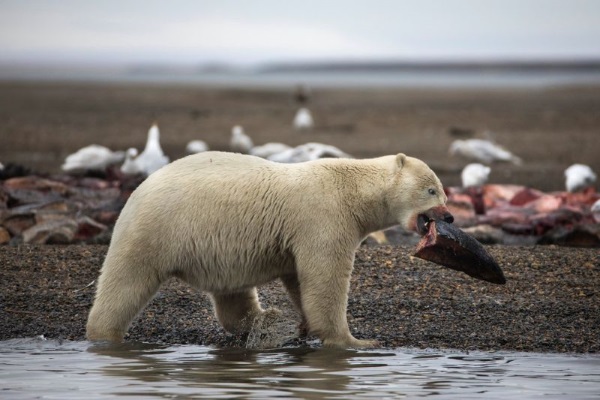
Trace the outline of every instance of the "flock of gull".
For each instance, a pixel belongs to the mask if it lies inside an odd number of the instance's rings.
[[[92,170],[102,171],[112,165],[120,163],[120,171],[126,176],[147,176],[170,162],[161,147],[159,128],[155,122],[149,130],[145,147],[140,154],[136,148],[131,148],[126,151],[113,151],[100,145],[90,145],[68,156],[62,166],[63,171],[74,174]],[[511,163],[515,165],[522,165],[522,159],[490,140],[475,138],[454,140],[449,147],[449,154],[473,161],[464,167],[461,173],[462,187],[465,193],[474,193],[473,189],[482,188],[488,181],[491,171],[491,165],[498,163]],[[233,152],[252,155],[276,162],[285,163],[298,163],[323,158],[352,158],[352,156],[334,146],[321,143],[311,142],[294,147],[278,142],[271,142],[256,146],[251,138],[240,125],[234,125],[231,130],[229,150]],[[565,170],[565,190],[571,194],[587,190],[595,184],[597,176],[589,166],[581,164],[573,164]],[[306,130],[313,128],[314,122],[309,110],[303,107],[297,113],[293,123],[295,130]],[[209,151],[209,146],[205,141],[194,140],[187,143],[186,150],[189,154]],[[591,213],[600,220],[600,199],[591,206]],[[474,205],[479,200],[474,199]]]
[[[107,147],[94,144],[82,148],[66,157],[61,167],[64,172],[72,174],[78,174],[91,171],[103,171],[116,164],[121,164],[120,169],[124,175],[149,175],[170,162],[169,157],[165,155],[160,144],[160,134],[158,126],[155,122],[149,130],[145,147],[141,153],[135,148],[130,148],[126,151],[113,151]],[[325,157],[347,158],[351,156],[334,146],[314,142],[292,147],[283,143],[271,142],[259,146],[255,146],[252,139],[244,131],[243,126],[236,125],[231,129],[230,151],[244,154],[248,154],[283,163],[294,163],[307,161]],[[293,123],[296,130],[307,130],[313,127],[313,118],[309,110],[303,107],[299,109],[294,119]],[[186,153],[192,154],[209,151],[209,147],[207,143],[201,140],[193,140],[186,144]]]
[[[13,237],[24,237],[26,241],[43,243],[50,241],[68,225],[69,233],[60,242],[96,235],[88,232],[106,231],[118,214],[118,208],[110,204],[121,204],[131,189],[126,189],[128,180],[139,182],[171,161],[161,148],[159,127],[155,122],[149,129],[145,146],[141,151],[132,147],[125,151],[117,151],[95,144],[84,147],[66,157],[61,168],[70,178],[59,178],[58,183],[48,179],[28,177],[4,180],[3,189],[18,207],[7,210],[7,196],[1,197],[5,204],[4,218],[0,225],[0,244]],[[565,192],[545,193],[518,185],[501,185],[487,184],[493,166],[500,162],[520,165],[524,162],[517,156],[496,143],[489,133],[483,137],[454,140],[447,151],[452,155],[471,162],[463,168],[461,174],[462,187],[447,187],[448,203],[457,224],[478,229],[484,225],[498,232],[509,232],[540,237],[561,229],[579,234],[582,229],[591,234],[593,243],[600,244],[600,196],[595,190],[596,174],[588,165],[574,164],[565,169]],[[231,128],[229,151],[250,155],[281,163],[298,163],[324,158],[353,158],[349,154],[332,145],[310,142],[293,147],[281,142],[272,142],[256,145],[240,124]],[[52,194],[60,186],[59,193],[73,191],[82,196],[80,200],[62,199],[62,207],[66,209],[85,209],[91,217],[82,222],[78,212],[69,217],[61,214],[63,220],[42,221],[43,212],[34,212],[37,203],[43,209],[57,200],[48,196],[46,185]],[[313,115],[303,104],[298,110],[292,122],[295,131],[307,131],[314,127]],[[84,176],[100,176],[108,171],[120,175],[121,183],[84,180]],[[187,154],[209,151],[209,145],[201,140],[191,140],[185,147]],[[107,197],[101,202],[111,205],[108,210],[98,206],[98,198]],[[67,189],[63,184],[73,178],[74,189]],[[4,167],[0,163],[0,176],[9,174],[3,174]],[[32,198],[32,189],[41,191]],[[116,184],[121,188],[114,193]],[[1,237],[4,228],[5,239]]]
[[[79,174],[92,171],[103,171],[116,164],[120,164],[120,171],[127,176],[138,175],[147,176],[169,163],[169,157],[163,153],[160,143],[160,134],[158,126],[155,122],[149,130],[145,147],[141,153],[135,148],[130,148],[126,151],[113,151],[106,147],[94,144],[85,147],[66,157],[61,167],[64,172],[71,174]],[[230,151],[255,156],[282,163],[297,163],[323,158],[351,158],[352,156],[334,146],[321,143],[311,142],[294,147],[278,142],[271,142],[256,146],[250,136],[245,133],[242,126],[236,124],[231,130]],[[458,156],[474,162],[465,166],[461,173],[462,184],[464,188],[484,185],[488,180],[492,164],[503,162],[522,165],[521,159],[492,140],[472,138],[453,141],[449,148],[449,155]],[[591,186],[596,182],[597,176],[589,166],[581,164],[574,164],[565,170],[565,187],[568,192],[576,192]],[[314,127],[314,120],[308,108],[301,106],[293,119],[293,126],[297,131],[309,130]],[[209,145],[201,140],[192,140],[186,146],[186,153],[191,154],[209,151]],[[306,89],[301,88],[297,93],[297,99],[301,104],[306,101]],[[4,169],[0,162],[0,170]]]
[[[160,144],[160,132],[156,123],[149,129],[145,147],[140,154],[136,148],[130,148],[126,151],[113,151],[106,147],[94,144],[82,148],[67,157],[61,167],[65,173],[78,174],[90,171],[103,171],[110,166],[121,163],[120,170],[124,175],[149,175],[170,162],[169,157],[165,155]],[[335,146],[314,142],[310,142],[294,147],[278,142],[271,142],[256,146],[250,136],[246,134],[242,126],[236,124],[231,130],[229,150],[233,152],[252,155],[281,163],[294,163],[308,161],[326,157],[335,158],[350,158],[351,156]],[[307,109],[300,109],[294,122],[294,126],[299,130],[312,128],[312,117]],[[209,151],[209,147],[207,143],[201,140],[192,140],[186,146],[186,152],[191,154]]]
[[[160,135],[158,126],[155,122],[149,130],[145,147],[141,153],[135,148],[130,148],[126,151],[113,151],[106,147],[94,144],[85,147],[66,157],[61,167],[65,173],[75,174],[91,171],[103,171],[114,164],[121,164],[120,171],[126,175],[149,175],[170,162],[169,157],[163,153],[160,143]],[[314,142],[307,143],[294,147],[278,142],[271,142],[256,146],[250,136],[246,134],[242,126],[236,124],[231,130],[230,151],[255,156],[282,163],[294,163],[326,158],[351,158],[352,156],[332,145]],[[462,186],[466,188],[484,185],[488,180],[491,170],[490,165],[500,162],[522,165],[522,159],[490,140],[472,138],[470,139],[453,141],[449,148],[449,154],[473,161],[465,166],[461,173]],[[581,164],[573,164],[565,170],[565,187],[568,192],[577,192],[591,186],[596,182],[597,176],[589,166]],[[300,108],[293,121],[296,130],[307,130],[312,128],[314,124],[312,116],[307,108]],[[191,154],[209,151],[209,145],[201,140],[192,140],[186,146],[186,153]]]

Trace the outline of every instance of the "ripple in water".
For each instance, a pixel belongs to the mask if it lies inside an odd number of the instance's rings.
[[[52,399],[105,399],[132,395],[150,398],[328,398],[348,399],[441,396],[445,398],[557,398],[598,398],[600,383],[600,356],[501,352],[470,352],[405,349],[362,351],[309,348],[283,348],[264,350],[246,349],[217,349],[203,346],[183,345],[172,346],[131,343],[115,345],[36,339],[18,339],[0,342],[0,397],[8,399],[27,399],[41,397]]]

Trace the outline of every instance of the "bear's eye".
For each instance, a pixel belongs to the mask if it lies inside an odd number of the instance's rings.
[[[436,190],[432,188],[430,188],[429,190],[428,188],[428,193],[431,195],[436,195]]]

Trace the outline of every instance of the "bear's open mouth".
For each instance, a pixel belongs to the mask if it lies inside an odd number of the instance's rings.
[[[424,236],[428,233],[429,229],[429,225],[431,221],[434,221],[426,215],[424,214],[418,214],[416,223],[417,233],[422,236]]]

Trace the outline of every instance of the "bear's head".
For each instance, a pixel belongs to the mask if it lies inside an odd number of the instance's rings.
[[[407,230],[415,230],[423,236],[427,231],[429,222],[433,220],[443,220],[449,223],[453,222],[453,217],[446,206],[447,197],[440,181],[436,175],[425,163],[420,160],[401,153],[395,157],[394,175],[393,184],[388,195],[388,205],[392,214],[398,223]]]

